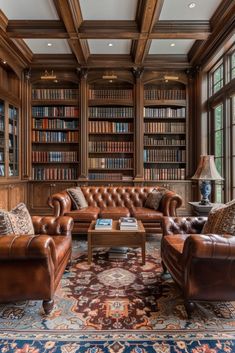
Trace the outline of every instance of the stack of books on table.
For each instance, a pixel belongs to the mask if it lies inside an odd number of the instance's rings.
[[[126,247],[113,247],[111,248],[110,249],[108,255],[109,255],[109,259],[126,259],[127,257],[128,248]]]
[[[97,219],[95,226],[95,230],[112,230],[112,219]]]
[[[138,224],[136,218],[132,217],[121,217],[120,220],[120,230],[138,230]]]

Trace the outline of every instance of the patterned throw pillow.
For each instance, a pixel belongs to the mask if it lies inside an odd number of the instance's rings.
[[[202,234],[207,234],[212,233],[221,235],[226,234],[231,234],[235,235],[235,199],[226,204],[212,209],[209,214],[208,219],[204,225],[203,229],[202,230]]]
[[[80,187],[75,187],[77,188],[73,188],[67,189],[67,191],[72,200],[74,208],[79,209],[88,207],[88,204]]]
[[[149,193],[145,202],[144,207],[156,210],[158,210],[160,205],[161,200],[165,193],[165,190],[161,190],[153,189],[154,190],[150,193]]]
[[[22,234],[26,234],[31,235],[35,234],[33,225],[30,214],[29,213],[25,204],[23,203],[19,203],[15,208],[10,211],[2,210],[0,210],[0,235],[17,234],[17,235]]]

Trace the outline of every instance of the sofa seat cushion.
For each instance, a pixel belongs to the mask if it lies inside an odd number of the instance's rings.
[[[75,222],[90,222],[97,219],[101,208],[89,206],[88,207],[80,209],[81,210],[76,210],[65,213],[66,216],[69,216],[73,218]]]
[[[100,217],[103,218],[108,218],[112,219],[117,220],[121,217],[129,217],[130,215],[130,211],[125,207],[107,207],[102,209],[101,209],[100,213]]]
[[[157,211],[153,209],[142,207],[136,207],[134,208],[133,208],[132,212],[133,218],[134,216],[137,220],[146,221],[150,221],[161,220],[163,216],[163,213],[159,211]]]
[[[55,242],[56,254],[57,266],[59,267],[62,260],[66,258],[65,256],[71,249],[71,237],[69,236],[53,236],[54,244]]]

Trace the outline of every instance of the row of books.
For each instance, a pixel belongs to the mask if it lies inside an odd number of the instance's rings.
[[[186,158],[186,152],[185,150],[175,149],[146,149],[144,151],[144,162],[185,162]]]
[[[176,146],[181,146],[186,144],[186,140],[185,139],[173,138],[163,137],[159,139],[154,136],[154,137],[146,135],[144,137],[144,144],[146,145],[157,146],[161,146],[166,145],[173,146],[178,145]]]
[[[133,152],[133,142],[127,141],[89,141],[89,151],[90,153],[95,152],[121,152],[119,153],[125,152],[125,153],[129,152]]]
[[[46,89],[32,89],[32,99],[35,100],[39,99],[44,100],[56,100],[69,99],[67,100],[73,99],[77,99],[78,97],[78,90],[76,89],[72,89],[68,88],[64,89],[63,88],[59,89],[60,88],[52,89],[54,88],[50,88]]]
[[[89,168],[94,169],[99,168],[97,169],[104,168],[110,168],[115,169],[115,168],[119,169],[126,168],[133,168],[133,159],[131,158],[89,158]]]
[[[89,117],[92,118],[133,118],[134,110],[133,112],[133,107],[89,107]]]
[[[186,127],[186,126],[184,122],[147,122],[145,123],[144,124],[144,129],[145,133],[162,133],[166,132],[179,133],[185,133]]]
[[[51,132],[43,131],[37,131],[33,130],[32,133],[32,141],[35,142],[78,142],[79,136],[78,132],[76,131],[57,132],[49,131]]]
[[[34,180],[70,180],[77,179],[78,175],[78,173],[77,169],[73,168],[49,168],[39,167],[36,167],[32,168],[32,176]]]
[[[147,180],[185,180],[186,175],[186,171],[185,168],[145,168],[144,171],[144,179]]]
[[[122,178],[122,174],[120,173],[89,173],[88,176],[89,180],[120,180],[121,182]]]
[[[9,133],[15,135],[19,134],[18,133],[18,126],[14,124],[9,123]]]
[[[89,132],[92,133],[112,133],[133,132],[133,124],[131,123],[116,122],[100,121],[97,122],[91,121],[89,123]]]
[[[133,98],[133,91],[130,89],[89,89],[89,99],[114,99],[129,100]]]
[[[143,116],[145,117],[154,118],[185,118],[186,116],[186,109],[185,107],[179,108],[169,108],[171,107],[163,108],[154,108],[144,107],[144,112]]]
[[[33,106],[32,109],[32,116],[35,117],[53,117],[51,118],[58,117],[78,117],[79,111],[77,106]]]
[[[144,99],[149,100],[185,100],[186,98],[186,91],[181,89],[156,89],[152,88],[154,89],[146,89],[144,92]]]
[[[74,162],[78,161],[78,152],[74,151],[65,152],[59,151],[53,151],[49,152],[41,151],[33,151],[32,154],[32,161],[35,162]]]
[[[18,112],[17,108],[9,106],[9,112],[8,110],[9,119],[17,119],[18,113]]]
[[[74,129],[78,128],[78,120],[71,120],[55,119],[51,120],[51,119],[44,118],[42,119],[33,119],[32,126],[33,128],[44,129]]]

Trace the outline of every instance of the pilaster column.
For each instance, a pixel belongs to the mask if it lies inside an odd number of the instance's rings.
[[[79,106],[80,110],[80,152],[79,150],[80,156],[80,172],[79,181],[87,181],[88,179],[88,123],[89,125],[88,118],[88,91],[87,78],[88,70],[86,69],[80,69],[78,70],[78,74],[80,77],[80,90],[79,88],[80,96],[80,102]]]
[[[22,179],[26,180],[31,179],[32,173],[32,152],[31,129],[32,117],[31,110],[31,101],[32,89],[30,81],[30,69],[25,69],[22,73],[21,78],[22,76],[21,83],[21,124],[20,128],[21,132],[20,137],[21,135],[21,140],[19,145],[21,146],[21,169]]]
[[[134,102],[135,110],[135,120],[134,124],[135,128],[135,169],[134,182],[141,182],[144,180],[143,171],[143,150],[144,146],[143,142],[144,132],[143,113],[144,103],[144,93],[143,84],[141,78],[143,72],[143,68],[133,68],[132,72],[135,78]]]

